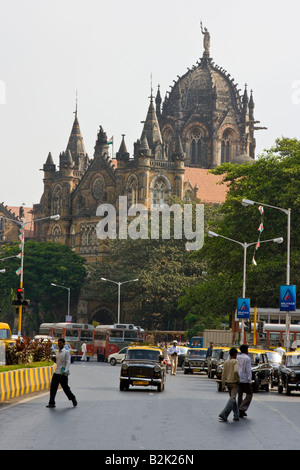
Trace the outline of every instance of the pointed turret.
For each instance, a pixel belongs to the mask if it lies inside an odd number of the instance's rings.
[[[66,152],[70,151],[74,162],[78,169],[78,170],[83,171],[88,168],[89,159],[87,154],[85,148],[77,115],[77,108],[76,106],[75,117],[71,132],[66,150]]]
[[[158,85],[158,87],[157,94],[155,99],[156,107],[156,112],[158,119],[161,114],[161,105],[162,99],[160,93],[160,85]]]
[[[51,152],[49,152],[46,162],[43,166],[43,170],[46,171],[56,171],[56,165],[54,163]]]
[[[147,116],[145,121],[143,129],[142,136],[145,135],[147,139],[148,145],[153,152],[154,144],[158,142],[162,144],[162,139],[159,125],[156,112],[153,103],[153,97],[152,92],[151,90],[150,104],[148,110]]]
[[[116,154],[116,159],[119,160],[129,160],[129,153],[127,152],[127,148],[126,146],[124,136],[125,138],[125,134],[122,134],[122,141],[119,150]]]

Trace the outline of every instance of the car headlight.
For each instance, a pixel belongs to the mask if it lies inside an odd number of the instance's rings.
[[[292,378],[296,377],[296,375],[295,371],[293,371],[290,373],[290,377],[294,377]]]
[[[222,367],[218,367],[217,370],[218,373],[222,373]]]
[[[154,372],[156,373],[160,372],[161,369],[159,365],[155,365],[154,368]]]
[[[189,359],[187,357],[185,360],[186,365],[187,364],[189,363]]]
[[[127,363],[123,363],[122,366],[122,370],[127,371],[129,366],[128,365]]]

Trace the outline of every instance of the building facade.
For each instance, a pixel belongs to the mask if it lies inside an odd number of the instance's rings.
[[[93,159],[87,154],[80,128],[77,110],[66,150],[60,154],[58,169],[50,152],[43,166],[44,176],[44,191],[39,204],[34,205],[34,218],[41,218],[59,213],[61,217],[57,222],[48,220],[36,225],[36,239],[56,241],[67,245],[91,262],[101,256],[101,242],[97,239],[96,226],[99,221],[95,211],[100,204],[107,203],[118,207],[119,196],[127,196],[128,206],[139,202],[149,209],[169,202],[171,196],[175,195],[182,199],[190,195],[195,196],[205,203],[223,203],[226,195],[226,187],[218,184],[222,177],[209,174],[207,170],[226,162],[238,163],[253,162],[255,155],[255,126],[253,93],[248,94],[246,85],[242,96],[230,74],[215,64],[210,56],[210,39],[208,31],[202,29],[204,51],[202,57],[183,75],[178,77],[162,101],[159,85],[155,98],[152,91],[141,135],[134,144],[133,155],[129,155],[123,134],[119,149],[114,158],[109,157],[109,146],[105,130],[100,126],[95,143]],[[84,307],[79,316],[80,321],[87,316],[88,307]]]

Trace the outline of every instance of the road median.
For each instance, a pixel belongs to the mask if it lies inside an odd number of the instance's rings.
[[[56,363],[49,366],[30,368],[23,368],[2,372],[0,372],[0,402],[5,401],[35,392],[37,392],[49,389],[53,373],[56,367]]]

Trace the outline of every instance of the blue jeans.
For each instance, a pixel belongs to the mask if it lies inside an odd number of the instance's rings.
[[[227,418],[231,412],[232,410],[235,418],[239,418],[239,412],[238,405],[236,399],[238,392],[239,388],[239,384],[237,383],[227,383],[227,386],[229,394],[229,399],[225,407],[221,413],[219,414],[226,418]]]

